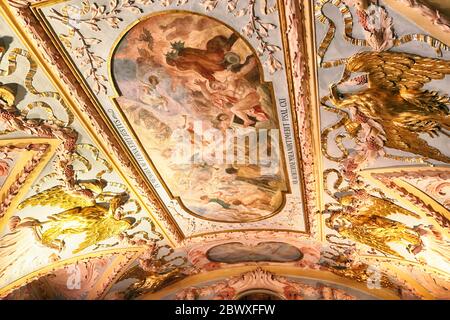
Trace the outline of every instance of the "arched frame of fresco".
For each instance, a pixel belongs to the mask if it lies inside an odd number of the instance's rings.
[[[220,28],[230,32],[238,37],[235,43],[240,42],[241,50],[246,51],[247,57],[251,56],[256,58],[256,65],[251,71],[256,72],[259,79],[256,83],[267,88],[268,97],[271,101],[270,105],[273,118],[273,127],[267,129],[276,129],[279,133],[281,138],[280,124],[276,102],[276,97],[273,88],[272,83],[264,81],[264,71],[256,51],[248,41],[238,32],[224,22],[217,19],[200,13],[183,10],[167,10],[153,13],[142,18],[127,27],[116,40],[109,55],[108,64],[109,79],[110,79],[114,93],[111,99],[122,117],[129,131],[134,135],[139,146],[144,152],[147,161],[152,167],[165,190],[171,198],[176,200],[185,211],[198,218],[213,221],[229,223],[245,223],[263,220],[272,217],[281,211],[285,205],[286,201],[285,194],[291,192],[285,160],[284,146],[282,141],[279,146],[279,154],[280,162],[279,169],[284,185],[278,190],[281,194],[281,198],[276,208],[266,214],[256,218],[243,219],[239,220],[228,220],[213,218],[201,215],[190,209],[182,199],[182,196],[174,195],[171,189],[162,176],[158,167],[148,153],[137,133],[135,128],[130,122],[129,115],[123,110],[119,100],[123,96],[114,69],[114,59],[121,48],[122,43],[133,30],[141,24],[146,24],[151,18],[163,17],[168,15],[175,16],[172,20],[176,20],[177,16],[183,17],[187,15],[195,17],[206,18],[209,23],[215,24],[214,28]],[[138,58],[134,58],[133,62],[135,67],[135,72],[138,73]],[[180,41],[179,37],[175,37],[175,39],[169,40],[164,39],[169,45],[174,41]],[[196,72],[190,70],[191,74]],[[196,76],[201,77],[197,72]],[[150,71],[146,71],[147,76]]]
[[[327,271],[321,270],[304,269],[296,267],[286,266],[263,266],[262,270],[286,277],[286,276],[307,278],[311,280],[316,280],[322,282],[326,282],[342,286],[342,287],[358,291],[376,298],[384,300],[399,300],[398,294],[391,289],[385,288],[378,289],[374,288],[368,288],[366,284],[338,276]],[[250,272],[255,270],[255,266],[240,266],[236,267],[231,267],[224,269],[215,270],[201,273],[187,277],[173,284],[170,284],[161,290],[154,293],[148,293],[141,296],[138,300],[162,300],[166,297],[178,292],[182,288],[192,287],[207,283],[211,283],[214,281],[219,281],[232,276],[238,276],[246,272]],[[238,293],[238,297],[247,290]],[[262,288],[252,288],[257,290]]]
[[[9,294],[22,287],[34,281],[59,269],[78,262],[87,260],[91,258],[99,258],[111,255],[116,255],[119,259],[108,267],[108,269],[101,278],[100,284],[104,284],[105,286],[100,292],[100,297],[104,296],[113,285],[120,275],[127,268],[144,252],[145,248],[143,247],[132,247],[128,248],[119,248],[109,249],[93,252],[72,257],[52,263],[34,271],[12,282],[0,289],[0,300]],[[118,274],[113,274],[114,268],[118,265],[123,265],[123,267]],[[98,288],[96,286],[90,295],[94,295]],[[128,253],[130,256],[126,257]]]

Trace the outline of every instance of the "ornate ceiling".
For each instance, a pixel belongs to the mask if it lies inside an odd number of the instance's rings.
[[[7,0],[0,2],[0,298],[5,299],[250,299],[450,299],[450,208],[450,99],[450,14],[448,6],[433,0],[108,0]]]

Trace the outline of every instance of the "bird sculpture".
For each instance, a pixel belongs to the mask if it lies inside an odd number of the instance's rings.
[[[385,138],[385,146],[447,163],[450,163],[450,158],[435,147],[430,146],[419,134],[427,134],[432,137],[442,134],[449,135],[445,130],[450,130],[449,97],[443,96],[433,91],[424,90],[423,86],[433,80],[440,80],[450,73],[450,61],[432,58],[426,58],[412,54],[386,51],[387,52],[363,52],[355,54],[347,60],[342,82],[349,78],[352,73],[367,73],[368,86],[355,92],[345,93],[339,91],[337,83],[330,85],[331,101],[338,109],[353,109],[355,115],[359,122],[376,121],[381,127],[380,132]]]

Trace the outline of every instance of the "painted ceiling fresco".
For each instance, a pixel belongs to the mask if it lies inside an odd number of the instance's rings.
[[[0,2],[0,299],[171,299],[188,300],[223,299],[355,300],[364,299],[450,299],[450,138],[450,20],[447,7],[433,0],[107,0],[9,0]]]
[[[117,101],[118,107],[131,124],[149,157],[172,196],[178,198],[181,206],[192,215],[225,222],[243,222],[263,219],[283,209],[287,184],[280,155],[283,150],[272,148],[274,164],[260,165],[256,163],[217,163],[216,149],[221,148],[223,153],[223,133],[232,133],[234,126],[251,128],[236,135],[236,142],[231,147],[237,147],[237,140],[253,133],[255,128],[278,133],[278,119],[272,95],[272,86],[263,83],[257,56],[245,42],[232,30],[212,19],[186,12],[154,14],[135,26],[122,38],[112,57],[113,76],[119,90]],[[208,142],[198,136],[202,135],[196,127],[213,134]],[[192,135],[183,140],[181,129],[192,130]],[[198,152],[206,142],[211,152]],[[188,25],[194,25],[195,29],[183,34],[180,30],[186,30]],[[253,150],[244,151],[243,159],[250,158]],[[268,154],[270,150],[254,150]],[[194,139],[193,151],[189,150]]]

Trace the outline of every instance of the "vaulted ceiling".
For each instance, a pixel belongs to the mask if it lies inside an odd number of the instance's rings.
[[[246,299],[250,296],[283,299],[450,299],[450,245],[449,241],[450,175],[450,99],[450,8],[440,1],[428,0],[108,0],[6,0],[0,3],[0,298],[13,299]]]

